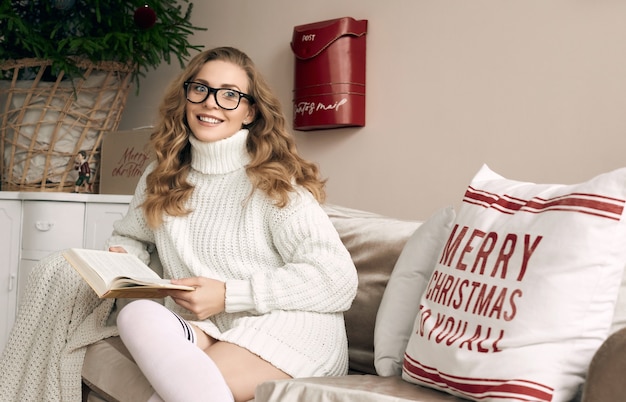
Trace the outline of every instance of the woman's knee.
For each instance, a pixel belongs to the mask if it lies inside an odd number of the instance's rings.
[[[144,322],[148,323],[153,322],[152,315],[159,309],[165,308],[152,300],[139,299],[141,300],[136,300],[128,304],[121,309],[117,317],[117,324],[120,334],[128,328],[142,326]]]

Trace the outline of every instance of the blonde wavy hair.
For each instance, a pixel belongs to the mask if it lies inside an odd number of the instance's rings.
[[[254,98],[255,117],[251,124],[245,126],[249,131],[247,142],[247,148],[252,160],[246,167],[246,172],[252,183],[254,190],[262,190],[281,208],[287,205],[290,192],[294,191],[294,182],[306,189],[321,203],[325,198],[325,180],[320,179],[318,166],[301,158],[297,152],[294,136],[286,129],[286,120],[278,100],[249,57],[239,50],[231,47],[219,47],[200,53],[191,60],[185,69],[168,87],[159,109],[160,119],[151,138],[150,143],[156,157],[156,167],[147,177],[146,197],[142,205],[148,224],[152,227],[158,227],[163,221],[164,215],[175,216],[184,216],[190,212],[185,206],[193,191],[193,187],[186,179],[190,170],[191,156],[191,148],[189,138],[192,134],[187,124],[185,110],[187,102],[183,86],[184,81],[193,80],[205,63],[215,60],[225,61],[241,67],[246,73],[249,83],[248,94]]]

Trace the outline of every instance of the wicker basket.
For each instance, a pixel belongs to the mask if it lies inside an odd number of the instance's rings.
[[[0,75],[6,79],[0,81],[0,159],[2,168],[0,189],[4,191],[41,191],[70,192],[74,190],[77,177],[75,158],[79,151],[85,151],[91,168],[93,188],[97,189],[99,178],[100,145],[103,137],[106,133],[117,129],[128,96],[133,70],[131,66],[115,62],[94,63],[81,60],[78,65],[81,69],[83,77],[65,80],[63,72],[47,82],[46,77],[51,61],[32,59],[0,61]]]

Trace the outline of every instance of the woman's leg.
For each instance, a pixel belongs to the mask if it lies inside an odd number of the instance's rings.
[[[124,307],[120,312],[117,319],[118,329],[122,340],[143,373],[161,398],[168,402],[214,401],[218,402],[233,401],[233,396],[218,367],[208,355],[196,345],[195,333],[190,324],[160,304],[149,300],[137,300]]]
[[[271,380],[290,379],[291,377],[285,373],[253,353],[246,349],[234,344],[226,342],[216,342],[207,348],[206,352],[219,368],[223,375],[236,401],[241,402],[247,401],[254,398],[254,392],[256,387],[263,382]]]

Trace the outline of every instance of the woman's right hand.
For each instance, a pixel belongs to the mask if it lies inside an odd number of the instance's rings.
[[[119,246],[113,246],[109,247],[109,252],[122,253],[127,253],[127,252],[123,247]]]
[[[174,290],[169,290],[166,292],[177,304],[191,312],[200,320],[204,320],[225,310],[225,294],[226,290],[224,282],[206,277],[192,277],[190,278],[172,279],[170,283],[181,285],[191,286],[196,289],[194,291]]]

